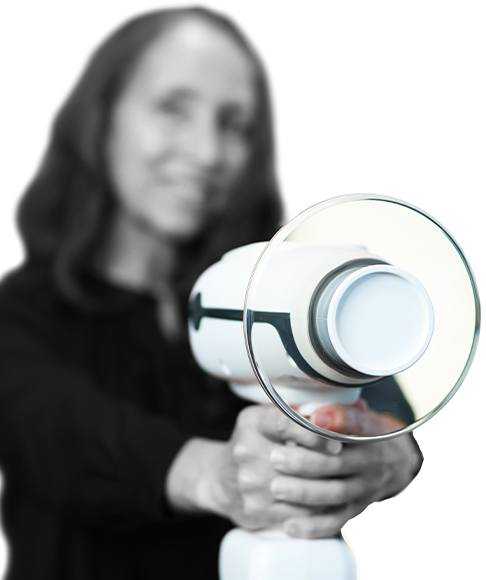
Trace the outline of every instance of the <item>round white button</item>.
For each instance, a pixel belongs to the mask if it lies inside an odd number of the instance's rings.
[[[327,322],[328,335],[333,348],[339,357],[349,366],[359,372],[373,376],[385,376],[394,374],[404,370],[414,364],[426,350],[432,336],[434,325],[434,316],[432,304],[424,287],[417,279],[406,272],[389,265],[375,265],[363,267],[345,276],[335,289],[329,303]]]

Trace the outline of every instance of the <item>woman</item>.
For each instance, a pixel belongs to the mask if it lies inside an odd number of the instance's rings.
[[[252,529],[279,525],[295,536],[324,536],[336,534],[344,523],[373,501],[398,492],[412,479],[420,464],[420,453],[410,437],[358,449],[328,443],[299,429],[270,406],[243,407],[222,383],[204,376],[191,359],[185,329],[187,295],[198,274],[229,248],[270,237],[280,222],[281,206],[274,172],[271,117],[264,72],[257,56],[238,29],[224,17],[204,9],[177,9],[149,13],[129,22],[102,43],[57,117],[45,157],[20,206],[19,222],[26,253],[25,263],[5,279],[0,289],[0,459],[4,474],[3,523],[10,547],[8,578],[161,578],[171,569],[183,578],[215,578],[218,542],[232,522]],[[339,428],[350,431],[362,429],[361,419],[377,422],[406,420],[407,406],[395,396],[388,409],[395,419],[369,410],[362,403],[350,413],[341,409]],[[283,443],[291,439],[300,445],[290,448]]]

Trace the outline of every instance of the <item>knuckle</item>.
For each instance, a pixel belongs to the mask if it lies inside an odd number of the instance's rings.
[[[337,504],[343,503],[347,500],[348,496],[348,487],[344,482],[340,481],[334,481],[331,485],[330,492],[333,502]]]
[[[237,473],[237,484],[239,489],[243,492],[255,489],[258,485],[258,479],[253,471],[246,469],[240,469]]]
[[[324,449],[326,453],[329,453],[333,455],[337,455],[338,454],[342,451],[343,445],[342,443],[334,440],[327,440]]]
[[[250,406],[251,407],[246,407],[241,411],[240,412],[237,417],[236,424],[239,427],[243,427],[248,423],[251,418],[253,411],[252,407]]]
[[[317,435],[313,433],[309,432],[305,432],[303,435],[302,444],[309,449],[315,450],[319,450],[322,446],[322,442],[321,438]]]
[[[239,442],[234,445],[234,446],[232,450],[232,456],[234,460],[238,463],[246,459],[250,456],[250,451],[248,447],[243,442]]]
[[[247,522],[247,525],[254,526],[256,530],[256,528],[261,527],[262,523],[263,513],[263,507],[260,502],[255,498],[251,497],[247,497],[243,502],[243,508],[242,508],[244,520]]]
[[[263,524],[256,511],[256,510],[251,507],[248,507],[244,504],[238,518],[237,524],[245,529],[250,530],[257,530],[261,528]]]
[[[258,431],[266,435],[273,435],[278,429],[281,420],[286,418],[283,414],[272,407],[269,407],[265,405],[261,405],[256,408],[257,413],[254,423]]]

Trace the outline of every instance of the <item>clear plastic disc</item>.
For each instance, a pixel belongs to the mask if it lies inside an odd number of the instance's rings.
[[[313,432],[342,441],[364,441],[385,439],[410,431],[429,419],[447,403],[462,383],[473,358],[478,338],[480,315],[479,297],[471,270],[457,243],[443,227],[423,211],[397,199],[371,195],[348,195],[327,200],[306,210],[282,228],[266,246],[255,267],[247,289],[244,311],[245,340],[251,363],[261,385],[272,401],[293,420]],[[351,410],[349,416],[372,417],[372,421],[333,429],[315,424],[317,411],[336,408]]]

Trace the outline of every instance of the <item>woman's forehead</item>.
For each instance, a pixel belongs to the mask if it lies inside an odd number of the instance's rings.
[[[201,92],[216,99],[231,100],[254,106],[254,85],[255,67],[249,56],[230,35],[214,26],[199,19],[188,19],[174,25],[152,41],[140,59],[129,82],[133,89],[154,91],[175,88],[186,88],[196,93]]]

